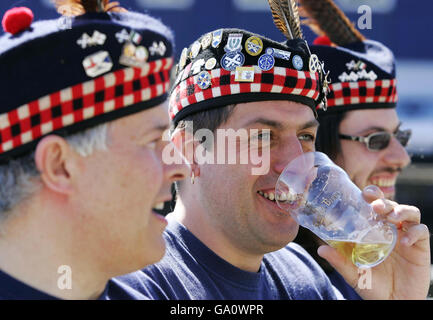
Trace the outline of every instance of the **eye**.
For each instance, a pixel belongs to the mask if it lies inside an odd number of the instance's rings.
[[[251,135],[250,144],[258,146],[260,143],[262,147],[270,143],[273,139],[273,135],[270,129],[264,129],[259,131],[257,132],[259,133],[253,134]]]
[[[147,144],[146,145],[147,148],[152,149],[156,149],[157,141],[154,141],[150,142]]]
[[[272,136],[271,132],[269,131],[271,130],[264,129],[266,130],[262,130],[257,136],[257,139],[260,140],[270,141]]]
[[[159,137],[151,141],[146,144],[145,147],[147,147],[147,148],[155,150],[160,142],[161,142],[161,138]]]
[[[309,142],[313,142],[314,144],[315,140],[315,136],[311,134],[307,133],[306,134],[302,134],[298,136],[299,140]]]

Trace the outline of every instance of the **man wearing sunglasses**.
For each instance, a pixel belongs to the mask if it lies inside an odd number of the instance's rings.
[[[339,39],[338,34],[329,32],[328,36],[322,36],[316,39],[311,47],[311,51],[323,59],[330,72],[331,86],[330,84],[326,112],[318,111],[320,125],[316,145],[316,149],[327,154],[334,162],[345,170],[353,182],[361,189],[371,185],[379,187],[386,199],[393,200],[395,196],[395,185],[399,174],[411,161],[405,149],[411,135],[411,130],[403,130],[396,111],[397,100],[394,57],[392,52],[380,42],[366,40],[362,35],[354,33],[359,40],[339,47],[328,38]],[[349,299],[359,298],[358,295],[328,263],[317,255],[317,247],[321,244],[319,239],[306,229],[300,228],[300,232],[295,240],[307,249],[316,259],[342,294]]]

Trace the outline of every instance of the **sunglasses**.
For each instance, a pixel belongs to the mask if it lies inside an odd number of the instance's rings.
[[[362,136],[354,136],[339,134],[339,138],[349,140],[358,141],[365,144],[369,151],[379,151],[387,148],[391,140],[391,136],[395,137],[403,147],[406,147],[411,136],[412,132],[409,128],[406,130],[398,130],[394,133],[390,133],[385,131],[376,132],[364,137]]]

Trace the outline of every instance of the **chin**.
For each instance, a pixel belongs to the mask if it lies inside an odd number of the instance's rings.
[[[161,260],[164,256],[166,251],[166,245],[164,240],[161,235],[161,238],[156,241],[150,242],[150,243],[146,245],[146,249],[142,252],[144,253],[143,260],[143,267],[156,263]]]

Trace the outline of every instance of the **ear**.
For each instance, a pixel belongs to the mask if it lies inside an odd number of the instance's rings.
[[[54,135],[50,135],[43,138],[37,145],[35,153],[35,159],[36,165],[41,174],[41,178],[45,186],[55,192],[65,194],[69,194],[72,190],[71,168],[72,158],[74,155],[69,145],[62,137]]]
[[[178,129],[173,132],[171,136],[171,140],[175,147],[185,160],[188,165],[191,166],[195,164],[194,155],[196,144],[192,133],[184,129]]]

